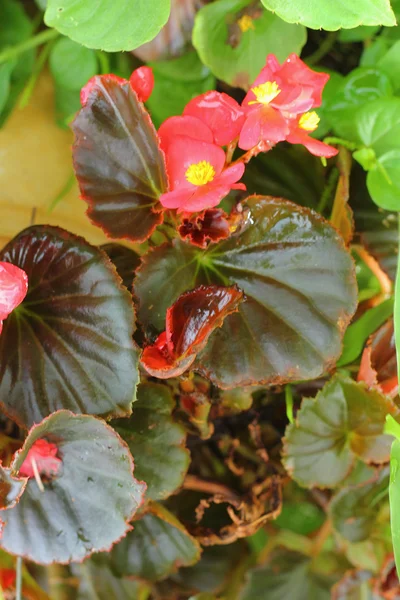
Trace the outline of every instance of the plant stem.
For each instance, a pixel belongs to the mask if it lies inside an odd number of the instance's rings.
[[[329,32],[318,48],[315,52],[305,59],[306,64],[310,65],[314,65],[318,63],[325,55],[329,53],[337,39],[338,34],[337,30],[332,32]]]
[[[16,560],[16,592],[15,599],[18,600],[22,600],[22,559],[19,555]]]
[[[400,309],[400,252],[398,256],[397,270],[395,282],[394,299],[394,321],[395,341],[397,361],[398,375],[400,374]],[[399,253],[400,251],[400,219],[398,216],[399,236],[398,242],[399,246]]]
[[[291,425],[294,421],[293,410],[293,397],[292,386],[288,383],[285,387],[285,391],[286,411],[287,417]]]
[[[47,29],[41,32],[34,36],[14,46],[10,47],[6,49],[0,53],[0,64],[1,64],[19,56],[21,54],[29,50],[45,43],[49,41],[54,39],[60,35],[58,31],[54,29]]]
[[[46,44],[40,54],[35,64],[31,75],[22,93],[19,103],[19,108],[21,109],[28,105],[33,92],[37,81],[40,74],[45,65],[51,49],[53,45],[54,40],[52,40]]]
[[[351,151],[357,150],[358,146],[358,145],[343,138],[331,136],[330,136],[323,138],[323,142],[329,144],[341,145]]]
[[[339,177],[339,171],[335,166],[330,173],[328,179],[327,183],[322,193],[320,201],[318,205],[317,210],[322,215],[324,211],[328,202],[331,198]]]

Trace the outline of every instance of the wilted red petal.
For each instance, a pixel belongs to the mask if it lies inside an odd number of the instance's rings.
[[[144,102],[147,101],[151,94],[154,86],[154,77],[153,72],[151,68],[146,66],[142,66],[135,70],[133,72],[129,80],[132,88],[136,93],[140,101]]]
[[[28,287],[28,279],[26,273],[18,267],[10,263],[4,262],[0,262],[0,321],[4,320],[23,300],[26,295]],[[0,325],[0,333],[1,331],[1,323]]]
[[[34,469],[34,461],[36,464],[39,475],[50,478],[58,474],[62,463],[62,460],[57,456],[58,450],[56,445],[44,439],[38,439],[31,447],[19,471],[20,475],[31,478],[35,476]]]
[[[208,241],[216,242],[222,239],[229,237],[230,233],[230,225],[225,212],[220,209],[210,209],[198,214],[183,219],[179,229],[179,233],[182,238],[190,240],[192,244],[202,248],[206,247]]]
[[[394,328],[393,319],[390,319],[369,338],[367,345],[363,353],[357,380],[366,382],[370,387],[374,387],[391,397],[395,397],[398,393],[398,381],[396,351],[394,336]]]
[[[243,110],[235,100],[226,94],[215,91],[210,91],[192,99],[187,105],[184,110],[184,115],[190,115],[198,118],[206,124],[210,128],[213,133],[215,143],[222,146],[227,145],[232,141],[239,136],[245,117]]]
[[[167,310],[166,323],[166,331],[159,336],[155,344],[144,349],[141,360],[144,367],[151,375],[160,378],[174,377],[183,373],[194,361],[197,353],[203,348],[214,329],[221,326],[225,317],[237,310],[243,295],[236,287],[221,287],[213,285],[209,286],[201,286],[180,296],[176,302]]]

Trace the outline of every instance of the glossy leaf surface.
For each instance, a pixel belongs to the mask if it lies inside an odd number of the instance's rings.
[[[129,51],[153,39],[168,19],[170,8],[170,0],[134,0],[128,3],[121,0],[101,0],[96,3],[96,7],[86,2],[78,3],[73,0],[48,0],[45,16],[45,21],[47,26],[56,28],[62,34],[85,46],[110,52],[120,51],[124,50]]]
[[[133,344],[134,316],[130,294],[121,286],[119,277],[105,254],[82,239],[62,229],[46,226],[33,226],[23,231],[1,251],[0,259],[16,264],[27,273],[29,284],[27,296],[20,306],[4,322],[3,332],[0,338],[0,400],[6,412],[19,423],[28,426],[59,409],[66,408],[79,412],[98,414],[110,413],[119,415],[129,413],[137,381],[137,352]]]
[[[256,383],[272,383],[316,377],[332,365],[341,351],[341,337],[355,308],[356,296],[353,265],[340,237],[324,220],[307,210],[280,199],[252,197],[247,200],[249,212],[242,230],[225,241],[214,245],[204,252],[177,241],[171,246],[157,249],[145,257],[136,277],[135,293],[139,300],[139,319],[149,332],[163,330],[166,310],[180,294],[206,281],[221,285],[236,285],[245,294],[245,300],[240,304],[238,313],[228,316],[222,327],[213,333],[205,349],[199,356],[195,367],[220,387],[227,388]]]
[[[134,478],[132,458],[126,446],[113,429],[100,420],[87,415],[75,415],[67,411],[59,411],[32,428],[21,451],[17,453],[12,464],[12,470],[18,472],[33,444],[40,439],[45,439],[57,445],[62,462],[60,473],[49,482],[43,481],[44,491],[40,490],[35,479],[30,479],[18,504],[13,508],[1,514],[5,523],[1,546],[10,553],[24,556],[37,563],[48,564],[55,562],[63,563],[82,560],[94,552],[107,549],[130,529],[128,524],[142,502],[145,485]]]
[[[171,414],[174,406],[174,400],[168,387],[162,384],[150,383],[142,383],[138,389],[138,396],[133,415],[129,419],[122,419],[112,422],[115,428],[128,445],[132,454],[141,458],[137,461],[135,473],[139,479],[143,479],[147,485],[146,497],[153,500],[166,498],[180,486],[186,473],[189,463],[189,453],[185,447],[186,434],[184,428],[173,421]]]
[[[189,566],[197,562],[200,557],[200,545],[186,530],[180,522],[168,511],[160,505],[152,505],[150,512],[134,523],[134,529],[114,547],[110,558],[114,571],[121,576],[131,575],[149,581],[156,581],[164,578],[182,566]]]
[[[75,119],[72,126],[75,136],[73,151],[74,167],[82,195],[89,205],[87,214],[94,224],[99,225],[111,238],[124,238],[139,242],[146,240],[162,220],[161,206],[157,205],[160,194],[165,191],[167,186],[164,159],[158,146],[157,134],[149,116],[128,82],[122,83],[114,75],[97,76],[87,87],[87,96],[85,104]]]
[[[374,390],[369,390],[364,384],[336,376],[324,386],[315,399],[309,398],[303,399],[301,407],[297,414],[296,422],[286,428],[284,446],[284,460],[285,466],[291,477],[304,487],[334,487],[340,483],[350,470],[356,457],[367,463],[383,463],[389,460],[391,437],[383,433],[386,414],[396,414],[397,408],[391,400]]]

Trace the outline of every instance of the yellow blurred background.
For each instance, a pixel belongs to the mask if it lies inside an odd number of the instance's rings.
[[[48,211],[57,197],[71,179],[73,172],[71,155],[72,133],[61,129],[55,122],[52,79],[48,73],[42,73],[28,106],[22,109],[17,106],[0,132],[0,248],[15,235],[30,224],[33,210],[36,207],[35,224],[48,224],[57,225],[84,237],[91,243],[100,244],[107,240],[103,232],[91,224],[85,213],[87,205],[84,201],[79,199],[79,191],[75,180],[69,191],[57,204],[51,212]]]

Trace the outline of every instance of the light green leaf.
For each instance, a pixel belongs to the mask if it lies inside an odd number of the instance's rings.
[[[367,103],[356,111],[354,116],[355,122],[355,129],[356,139],[353,141],[358,141],[368,147],[372,147],[378,157],[392,150],[400,149],[400,98],[382,98]]]
[[[306,31],[303,26],[287,24],[274,14],[263,10],[250,0],[218,0],[203,7],[196,16],[193,34],[193,43],[203,63],[208,66],[217,77],[232,85],[248,88],[264,65],[267,54],[274,53],[280,61],[284,61],[291,52],[299,54],[306,41]],[[250,20],[246,27],[240,27],[241,19],[248,16]]]
[[[296,422],[288,426],[285,433],[284,448],[284,464],[292,478],[305,487],[334,487],[340,483],[350,470],[357,456],[366,463],[379,463],[388,462],[391,440],[389,436],[383,433],[385,418],[388,413],[394,414],[397,409],[390,399],[374,390],[370,390],[362,383],[358,383],[350,379],[334,376],[314,398],[305,398],[297,415]]]
[[[374,169],[368,171],[367,178],[367,187],[373,201],[381,208],[392,211],[400,211],[400,148],[397,150],[392,150],[380,156]]]
[[[394,89],[397,92],[400,88],[400,40],[399,40],[384,54],[377,64],[380,69],[387,74],[391,81]]]
[[[153,39],[168,20],[170,9],[170,0],[106,0],[98,0],[94,3],[87,0],[76,2],[76,0],[49,0],[45,14],[45,22],[49,27],[53,27],[73,40],[90,48],[101,49],[109,52],[120,51],[130,51]]]
[[[52,48],[49,58],[50,69],[56,84],[70,90],[80,90],[95,73],[96,75],[98,63],[95,51],[89,49],[66,38],[60,38]]]
[[[325,29],[330,31],[343,28],[348,29],[357,27],[361,25],[379,25],[392,26],[396,25],[395,16],[391,8],[389,0],[353,0],[349,1],[313,0],[261,0],[265,7],[277,13],[281,18],[290,23],[300,23],[313,29]]]

